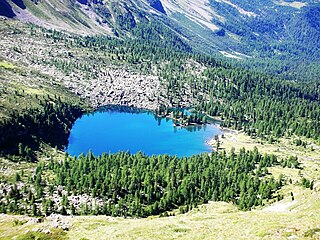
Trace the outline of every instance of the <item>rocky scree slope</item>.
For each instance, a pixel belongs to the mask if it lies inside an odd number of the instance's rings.
[[[4,61],[9,62],[28,72],[35,72],[48,78],[49,84],[63,86],[87,101],[94,107],[98,107],[111,104],[131,106],[148,109],[157,109],[159,105],[172,106],[189,106],[195,103],[200,93],[194,93],[188,83],[184,83],[184,91],[175,99],[168,101],[168,83],[162,73],[168,62],[154,63],[147,59],[143,62],[130,63],[124,47],[120,52],[109,40],[105,40],[111,44],[100,49],[96,46],[89,46],[91,40],[75,35],[48,30],[31,25],[26,25],[12,20],[1,20],[0,32],[3,37],[0,40],[0,58]],[[9,69],[2,69],[4,81],[26,86],[35,87],[41,85],[41,81],[37,78],[21,77],[20,72],[16,72]],[[190,78],[195,77],[205,69],[202,65],[190,59],[185,65],[185,70]]]

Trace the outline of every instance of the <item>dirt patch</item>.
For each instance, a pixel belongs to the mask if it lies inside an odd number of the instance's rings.
[[[270,206],[263,209],[262,211],[271,212],[280,212],[278,213],[290,212],[290,209],[289,208],[297,203],[297,201],[293,201],[291,202],[278,202]]]

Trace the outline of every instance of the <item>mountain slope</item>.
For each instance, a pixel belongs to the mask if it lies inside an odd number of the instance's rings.
[[[194,1],[172,0],[140,0],[118,1],[110,0],[106,1],[94,0],[59,0],[1,0],[1,8],[0,15],[50,28],[87,35],[93,35],[100,34],[124,38],[128,37],[138,39],[150,40],[148,32],[157,29],[162,29],[158,33],[164,39],[169,35],[174,36],[175,40],[182,41],[192,47],[194,52],[201,52],[237,60],[235,64],[246,67],[281,75],[285,78],[298,79],[317,79],[320,72],[316,66],[316,62],[320,57],[320,28],[318,23],[320,14],[320,4],[318,0],[291,1],[271,1],[257,2],[233,0],[198,0]]]
[[[151,0],[108,1],[88,0],[71,1],[67,0],[60,1],[52,0],[33,1],[29,0],[2,0],[1,4],[8,7],[3,9],[1,15],[9,17],[14,15],[18,19],[39,24],[61,27],[71,31],[79,31],[84,34],[101,33],[113,34],[109,30],[132,30],[142,20],[147,19],[151,21],[155,19],[162,20],[162,23],[168,26],[172,25],[181,33],[185,33],[185,38],[196,41],[203,38],[205,45],[222,50],[242,50],[249,54],[252,49],[248,48],[248,40],[257,42],[284,41],[289,37],[296,36],[298,30],[304,29],[304,38],[309,40],[313,37],[318,36],[319,27],[316,23],[316,17],[319,12],[319,1],[288,2],[282,1],[266,1],[252,4],[251,1],[223,0],[216,1],[200,0],[195,1]],[[299,42],[303,41],[301,36],[296,40]],[[312,36],[308,36],[309,31],[313,32]],[[317,37],[313,42],[317,43]]]

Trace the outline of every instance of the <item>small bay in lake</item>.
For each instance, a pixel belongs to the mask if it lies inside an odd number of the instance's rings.
[[[66,150],[70,155],[76,156],[82,153],[87,153],[90,149],[96,156],[104,152],[111,153],[115,153],[119,151],[127,151],[134,153],[141,151],[147,155],[168,154],[183,157],[212,151],[212,148],[206,143],[216,135],[221,134],[220,128],[213,124],[208,124],[201,126],[175,127],[172,120],[163,118],[158,118],[151,112],[122,108],[121,111],[110,108],[84,115],[76,121],[71,131],[68,141],[69,143]]]

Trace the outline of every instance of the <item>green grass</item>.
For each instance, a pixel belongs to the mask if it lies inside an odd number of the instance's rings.
[[[72,223],[72,227],[63,238],[76,239],[80,239],[84,238],[89,239],[258,239],[262,238],[271,239],[286,239],[291,236],[296,236],[300,238],[313,237],[317,237],[320,231],[320,224],[319,220],[320,208],[308,208],[301,209],[299,203],[306,207],[309,200],[317,200],[310,190],[301,190],[301,195],[297,196],[300,200],[289,212],[268,212],[263,209],[244,212],[238,211],[236,207],[230,203],[216,202],[211,202],[189,212],[185,214],[162,218],[155,217],[140,219],[133,219],[115,218],[103,216],[91,216],[63,217]],[[45,228],[50,225],[50,220],[46,220],[42,223],[29,225],[27,223],[20,226],[13,224],[13,216],[3,215],[0,225],[0,238],[8,239],[13,236],[21,236],[25,237],[25,230],[32,228]],[[3,230],[3,228],[11,228],[11,231]],[[4,231],[7,235],[3,235]]]
[[[84,105],[80,98],[66,90],[64,87],[57,84],[55,85],[50,84],[51,81],[53,81],[52,77],[35,71],[29,72],[21,68],[18,72],[13,72],[6,70],[2,72],[2,76],[0,78],[4,80],[0,87],[0,120],[3,118],[8,118],[11,112],[15,112],[22,113],[26,109],[42,109],[43,107],[40,100],[48,101],[48,96],[53,100],[56,95],[60,97],[62,101],[72,102],[74,104]],[[29,82],[33,86],[29,86],[21,82]]]
[[[303,236],[306,237],[313,237],[317,236],[320,237],[320,228],[313,228],[315,229],[311,229],[305,232]]]
[[[11,69],[13,69],[17,67],[13,64],[9,62],[3,60],[1,61],[0,62],[0,68]]]
[[[66,236],[66,232],[63,231],[59,229],[50,229],[51,232],[47,234],[48,233],[38,232],[29,232],[24,234],[17,237],[16,240],[48,240],[52,239],[59,240],[67,239]]]
[[[25,0],[24,2],[28,10],[37,17],[41,19],[47,20],[47,21],[51,20],[51,19],[46,12],[43,11],[43,9],[41,9],[40,4],[36,4],[29,0]]]
[[[15,177],[16,173],[19,173],[22,181],[26,181],[31,174],[32,174],[32,171],[36,166],[38,164],[34,163],[23,162],[17,163],[13,162],[10,160],[3,158],[0,157],[0,169],[3,169],[0,173],[0,182],[3,183],[5,182],[10,183],[15,183]],[[23,176],[22,172],[24,172]]]

